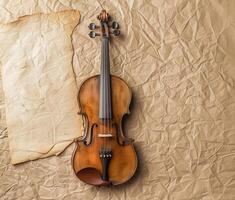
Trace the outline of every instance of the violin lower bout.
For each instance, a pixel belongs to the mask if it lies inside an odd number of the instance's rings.
[[[103,169],[102,168],[102,164],[99,155],[96,153],[99,152],[99,148],[89,148],[80,141],[77,146],[73,160],[73,165],[75,173],[80,180],[89,184],[94,185],[103,185],[110,184],[117,185],[125,182],[130,179],[133,175],[136,169],[136,163],[137,165],[136,156],[132,143],[121,148],[117,147],[112,150],[112,157],[109,164],[108,169],[108,174],[109,180],[105,181],[101,179]]]

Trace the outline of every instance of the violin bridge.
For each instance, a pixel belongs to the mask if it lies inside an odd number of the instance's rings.
[[[104,133],[100,133],[99,135],[98,133],[98,137],[103,138],[108,138],[113,137],[113,135],[108,133],[109,134]]]

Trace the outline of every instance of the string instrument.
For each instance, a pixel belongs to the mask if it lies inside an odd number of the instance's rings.
[[[96,26],[93,22],[88,27],[92,30],[89,34],[90,38],[95,38],[97,36],[101,36],[102,40],[101,51],[101,63],[100,74],[89,78],[81,85],[78,95],[78,101],[85,124],[85,133],[82,137],[77,139],[76,146],[72,159],[72,166],[77,177],[84,182],[93,185],[117,185],[125,182],[133,176],[137,167],[137,157],[133,145],[133,140],[124,136],[122,129],[122,122],[123,116],[129,112],[129,106],[132,95],[131,91],[125,81],[118,77],[110,74],[109,48],[110,36],[112,35],[116,36],[120,35],[119,24],[114,21],[110,27],[110,15],[103,9],[97,18],[100,22],[100,26]],[[94,29],[99,29],[101,33],[95,33]]]

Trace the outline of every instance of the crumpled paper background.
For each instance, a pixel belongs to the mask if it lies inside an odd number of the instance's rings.
[[[26,163],[16,166],[9,164],[10,159],[5,120],[4,107],[4,101],[1,94],[1,126],[2,130],[0,142],[1,147],[0,166],[1,180],[0,194],[2,199],[129,199],[198,199],[203,200],[216,199],[235,200],[235,136],[234,132],[235,126],[235,82],[235,50],[234,29],[235,15],[233,10],[235,2],[231,0],[226,1],[212,0],[205,1],[201,0],[149,1],[127,1],[116,0],[111,2],[101,1],[65,1],[42,3],[35,2],[26,6],[23,0],[11,7],[7,3],[0,5],[10,13],[8,20],[14,19],[21,15],[30,14],[40,11],[47,12],[71,8],[79,9],[81,16],[81,20],[73,35],[74,55],[74,66],[78,86],[88,77],[99,72],[100,41],[89,39],[87,26],[91,21],[96,22],[96,16],[102,8],[106,8],[110,13],[121,25],[122,37],[112,39],[110,53],[112,68],[112,73],[121,77],[131,86],[134,96],[131,108],[131,114],[127,119],[124,127],[129,136],[134,138],[139,159],[139,169],[135,176],[129,183],[116,187],[93,187],[82,183],[74,177],[70,164],[71,154],[74,147],[69,147],[61,156],[48,158]]]

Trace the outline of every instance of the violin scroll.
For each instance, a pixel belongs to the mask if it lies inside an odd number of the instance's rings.
[[[102,10],[101,12],[97,17],[97,19],[101,21],[102,22],[106,22],[107,23],[110,19],[110,15],[105,11],[107,10]]]

